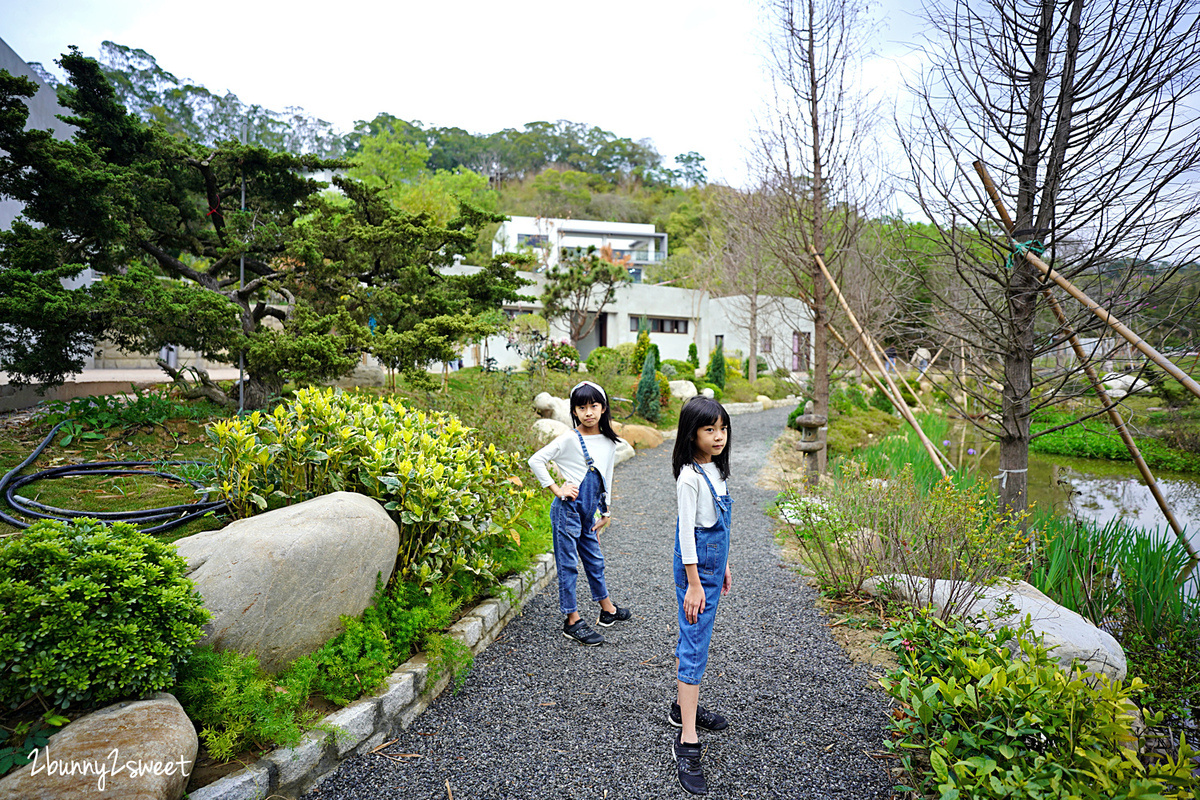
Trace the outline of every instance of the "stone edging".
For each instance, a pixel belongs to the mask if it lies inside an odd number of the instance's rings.
[[[730,416],[761,411],[777,407],[794,406],[798,404],[799,400],[794,397],[762,402],[732,403],[721,403]]]
[[[382,694],[360,700],[326,717],[321,724],[335,726],[343,732],[334,735],[318,730],[308,732],[297,746],[273,751],[248,767],[188,794],[189,800],[263,800],[270,795],[280,794],[297,796],[313,788],[336,770],[342,760],[369,752],[395,736],[397,731],[408,728],[420,714],[449,684],[450,675],[443,676],[432,686],[426,685],[429,666],[425,653],[418,653],[389,676]],[[527,601],[555,576],[554,554],[547,553],[538,556],[533,567],[502,582],[513,594],[512,598],[501,596],[485,600],[468,612],[451,627],[448,634],[478,654],[493,642],[506,625],[519,613]]]

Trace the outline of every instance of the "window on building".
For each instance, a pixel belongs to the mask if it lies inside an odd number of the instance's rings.
[[[714,340],[715,338],[714,348],[723,346],[724,335],[715,335]]]
[[[761,337],[760,342],[759,352],[764,354],[772,352],[772,337],[766,335],[765,337]]]
[[[657,318],[646,317],[648,332],[655,333],[671,333],[688,334],[688,319]],[[630,316],[630,331],[638,331],[642,317]]]
[[[549,246],[549,238],[547,235],[525,234],[517,234],[517,243],[518,247],[540,248],[545,248]]]

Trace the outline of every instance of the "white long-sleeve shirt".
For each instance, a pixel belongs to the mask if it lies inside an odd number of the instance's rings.
[[[677,494],[680,550],[683,564],[698,564],[695,532],[696,527],[712,527],[718,520],[715,502],[704,478],[690,464],[683,467],[677,479]],[[721,477],[717,465],[712,462],[700,465],[707,475],[718,495],[727,494],[726,482]]]
[[[554,483],[547,466],[549,462],[554,462],[562,474],[565,482],[581,485],[587,474],[588,469],[576,432],[572,430],[561,435],[528,458],[528,464],[541,485],[547,487]],[[582,436],[595,467],[604,480],[605,517],[611,515],[611,488],[616,446],[614,442],[601,434]]]

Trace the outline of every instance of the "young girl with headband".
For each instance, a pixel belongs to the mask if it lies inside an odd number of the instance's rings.
[[[604,561],[597,534],[609,524],[611,511],[609,504],[617,439],[604,390],[594,382],[584,381],[574,387],[570,396],[571,415],[576,427],[560,436],[530,457],[528,463],[540,484],[550,489],[555,496],[551,509],[554,553],[556,559],[561,613],[566,615],[562,635],[585,645],[594,646],[604,643],[604,636],[593,630],[578,612],[576,592],[579,563],[583,565],[593,600],[600,604],[598,624],[604,628],[631,618],[631,611],[616,606],[609,597],[604,578]],[[547,468],[552,461],[564,478],[561,485],[556,484]]]

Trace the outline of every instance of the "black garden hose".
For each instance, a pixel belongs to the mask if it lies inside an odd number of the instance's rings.
[[[41,480],[84,475],[130,475],[155,476],[203,489],[200,483],[170,473],[137,468],[159,465],[179,465],[204,463],[196,461],[169,461],[165,462],[129,461],[85,463],[55,467],[18,478],[20,472],[35,461],[53,439],[65,421],[56,425],[26,460],[0,478],[0,492],[10,507],[29,517],[62,521],[85,517],[98,519],[103,522],[126,522],[138,525],[167,521],[142,530],[146,533],[156,533],[170,530],[211,512],[225,507],[225,501],[209,501],[207,492],[197,502],[135,511],[113,512],[89,512],[56,508],[36,502],[17,494],[18,489]],[[0,511],[0,520],[20,529],[28,528],[30,524]]]

